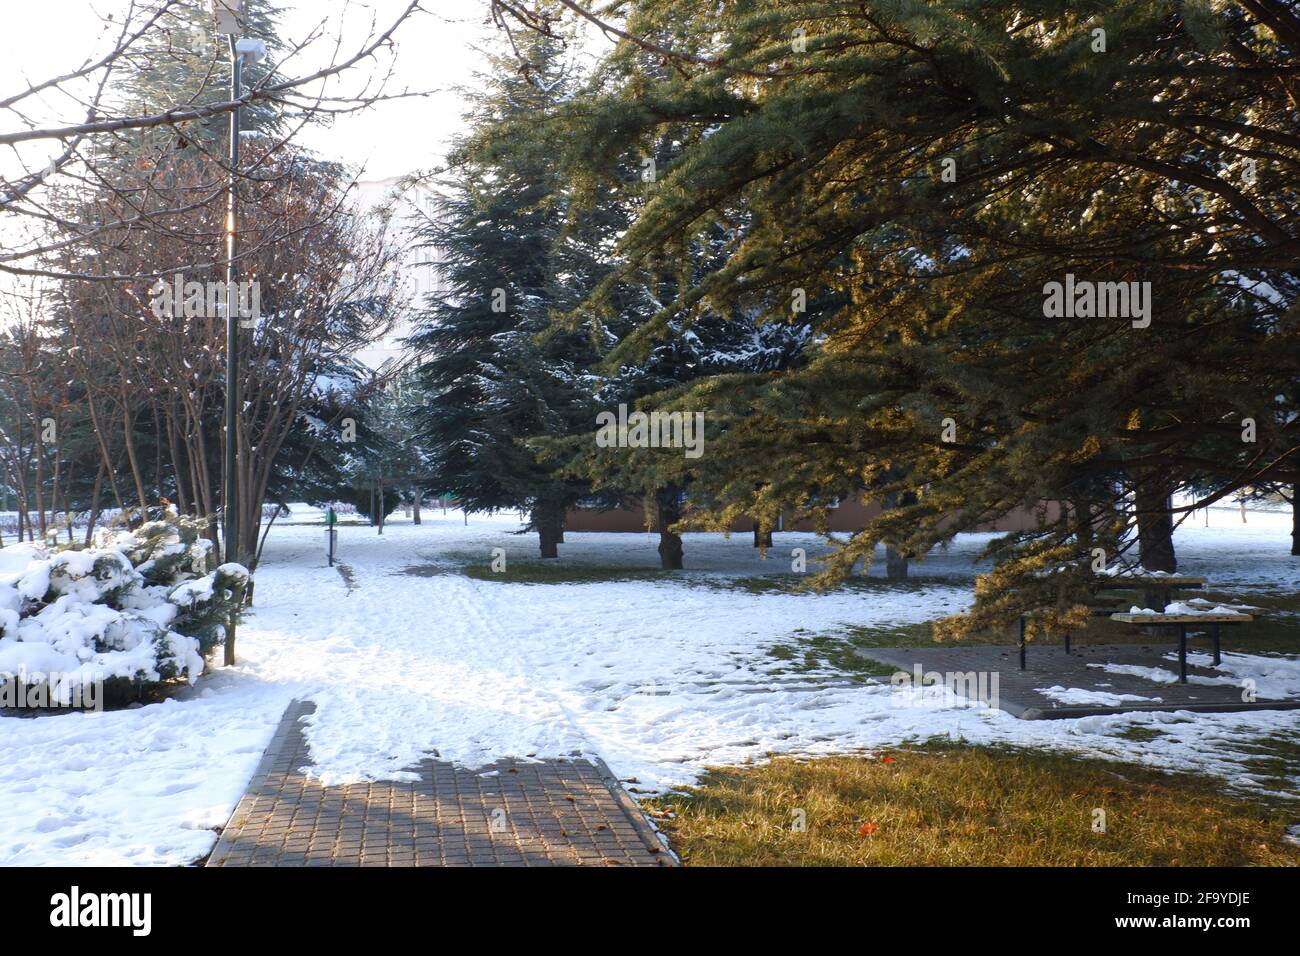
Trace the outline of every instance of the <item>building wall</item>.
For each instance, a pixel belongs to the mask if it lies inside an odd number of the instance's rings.
[[[605,511],[585,508],[570,509],[565,518],[565,532],[642,532],[647,530],[644,508],[639,504],[632,504],[622,508]],[[979,525],[976,530],[994,532],[1028,530],[1038,525],[1038,511],[1050,522],[1060,517],[1060,505],[1055,502],[1044,502],[1038,509],[1016,508],[1004,515]],[[829,513],[829,527],[831,531],[850,532],[860,530],[881,512],[880,504],[855,499],[844,501]],[[814,531],[811,521],[793,523],[786,521],[780,531]],[[735,532],[746,532],[752,530],[752,522],[746,518],[733,523],[731,530]]]
[[[357,351],[356,357],[369,368],[380,371],[404,360],[408,353],[401,340],[410,333],[412,314],[425,306],[427,295],[437,289],[439,258],[435,251],[416,245],[416,234],[421,227],[439,213],[435,195],[425,187],[409,185],[401,176],[380,180],[363,180],[356,183],[354,192],[357,210],[370,217],[378,229],[382,216],[386,216],[385,235],[392,247],[402,252],[398,273],[400,295],[404,301],[401,316],[387,335]]]

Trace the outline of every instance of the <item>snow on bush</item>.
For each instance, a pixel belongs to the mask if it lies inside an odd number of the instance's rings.
[[[36,684],[58,674],[65,695],[80,683],[114,679],[150,683],[183,677],[193,684],[204,668],[204,657],[223,637],[222,625],[237,608],[249,574],[241,564],[216,565],[212,543],[201,536],[201,523],[169,512],[136,528],[108,527],[96,534],[92,547],[55,550],[31,542],[0,548],[0,679]]]

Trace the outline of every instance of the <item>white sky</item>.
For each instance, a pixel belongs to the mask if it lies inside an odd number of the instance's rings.
[[[391,66],[395,67],[386,92],[429,91],[429,96],[387,100],[363,112],[338,116],[330,126],[310,127],[299,134],[298,141],[326,159],[340,160],[352,167],[360,180],[386,179],[437,166],[460,129],[465,105],[461,89],[479,85],[475,73],[486,68],[485,52],[502,50],[500,33],[488,20],[489,0],[421,0],[424,10],[403,24],[394,37],[396,53],[364,61],[330,82],[330,92],[357,92]],[[108,53],[132,0],[0,0],[0,99],[19,93],[37,83],[72,71]],[[322,34],[296,60],[280,68],[286,76],[305,76],[337,60],[346,59],[364,45],[369,34],[388,28],[408,5],[410,0],[275,0],[282,9],[279,35],[290,50],[312,33]],[[31,126],[64,125],[84,120],[86,106],[71,95],[47,91],[20,104]],[[57,141],[46,141],[0,151],[0,170],[10,177],[40,170],[62,147]],[[20,247],[32,241],[33,220],[0,216],[0,246]],[[25,281],[0,273],[0,295],[25,287]],[[602,44],[593,30],[586,30],[587,56]],[[15,114],[0,110],[0,131],[13,127]],[[335,56],[335,40],[344,41]]]
[[[497,31],[487,20],[487,0],[424,0],[429,11],[404,24],[397,34],[396,72],[388,90],[435,90],[431,97],[381,103],[364,114],[339,117],[331,127],[307,131],[300,140],[323,156],[365,166],[364,178],[383,178],[434,165],[458,129],[463,106],[455,87],[473,83],[473,74],[483,63],[482,49]],[[90,56],[104,53],[110,47],[99,14],[121,16],[129,0],[0,0],[0,98],[30,87],[30,83],[72,70]],[[278,0],[284,8],[280,35],[290,46],[324,22],[326,37],[313,47],[302,67],[290,70],[293,76],[319,68],[329,61],[334,37],[342,33],[346,49],[359,45],[369,31],[371,18],[385,26],[393,21],[409,0]],[[79,120],[76,104],[67,99],[45,97],[36,117],[39,122]],[[356,89],[374,67],[365,61],[334,84],[336,89]]]

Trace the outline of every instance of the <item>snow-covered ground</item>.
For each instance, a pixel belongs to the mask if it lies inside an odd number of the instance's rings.
[[[814,535],[781,534],[765,562],[744,536],[687,535],[685,572],[669,578],[526,585],[431,571],[471,560],[489,567],[493,548],[505,548],[508,562],[536,555],[535,535],[515,536],[516,518],[428,514],[420,527],[394,518],[381,538],[364,525],[341,528],[340,555],[353,581],[326,565],[320,515],[302,508],[272,531],[257,579],[257,607],[240,631],[238,667],[212,671],[172,701],[131,710],[25,719],[0,717],[0,863],[183,864],[205,854],[237,801],[286,703],[299,696],[318,703],[307,732],[317,772],[328,782],[397,776],[426,752],[473,766],[504,756],[601,755],[618,775],[649,791],[689,782],[705,765],[737,763],[775,753],[821,754],[861,750],[936,736],[1047,747],[1217,774],[1244,788],[1257,784],[1243,768],[1242,745],[1265,735],[1296,735],[1300,711],[1217,715],[1149,714],[1023,722],[1001,712],[958,707],[950,692],[928,694],[923,704],[886,683],[864,686],[831,667],[796,671],[769,649],[854,626],[887,627],[923,622],[968,605],[974,556],[988,536],[966,535],[912,570],[927,582],[918,589],[888,587],[817,595],[727,587],[728,580],[790,571],[790,549],[825,550]],[[1206,575],[1242,599],[1300,587],[1300,559],[1288,557],[1288,517],[1253,513],[1244,527],[1233,512],[1214,512],[1210,529],[1190,520],[1177,533],[1181,569]],[[654,569],[658,565],[653,534],[570,534],[561,549],[563,565]],[[1227,655],[1224,675],[1263,674],[1300,693],[1300,663]],[[1163,731],[1148,741],[1119,736],[1136,725]]]

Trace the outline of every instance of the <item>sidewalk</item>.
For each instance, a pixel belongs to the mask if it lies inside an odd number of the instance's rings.
[[[604,765],[583,760],[503,761],[474,770],[427,758],[411,769],[420,776],[413,782],[383,781],[324,787],[301,772],[312,761],[298,720],[316,709],[313,703],[296,701],[288,707],[249,786],[205,865],[211,866],[541,866],[570,865],[661,866],[674,864],[641,811]]]

